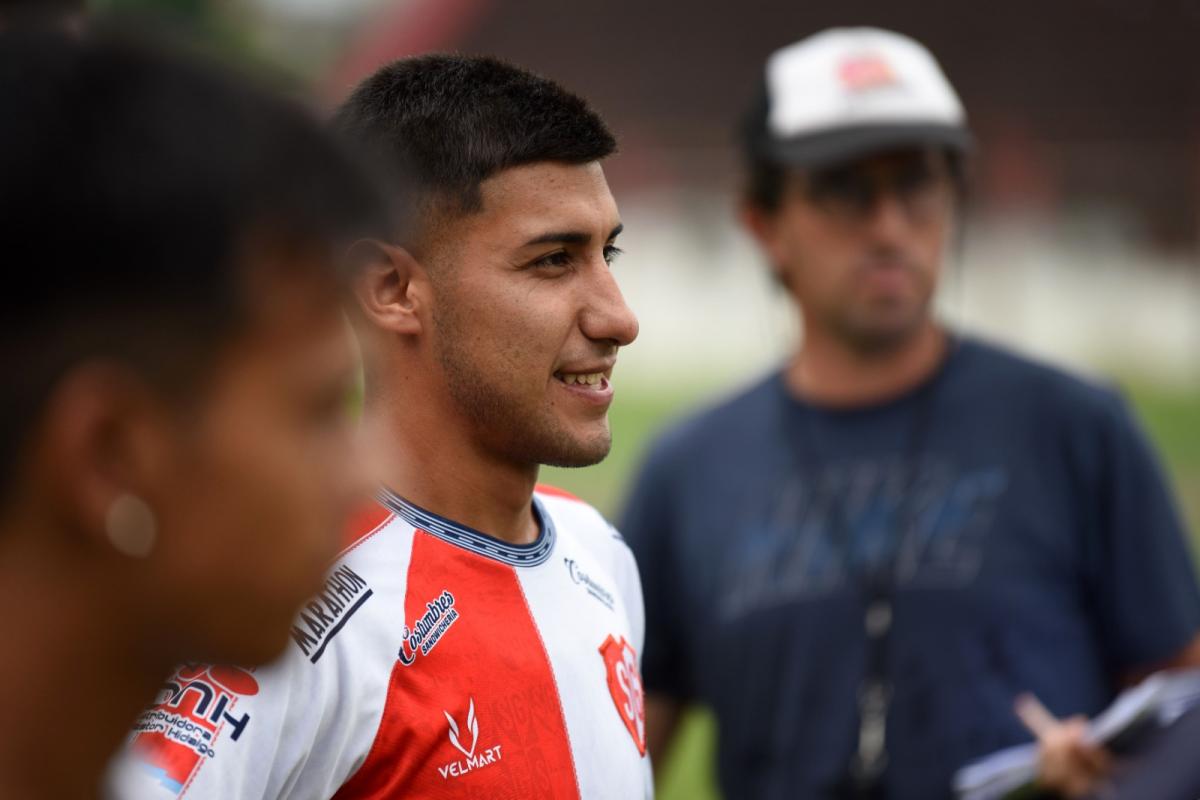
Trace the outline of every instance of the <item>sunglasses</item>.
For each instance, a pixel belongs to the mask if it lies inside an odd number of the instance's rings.
[[[922,157],[883,163],[866,161],[813,172],[802,182],[801,191],[808,202],[833,217],[850,222],[864,221],[874,213],[884,197],[894,198],[912,222],[928,222],[949,210],[952,193],[952,182],[947,167],[928,158]]]

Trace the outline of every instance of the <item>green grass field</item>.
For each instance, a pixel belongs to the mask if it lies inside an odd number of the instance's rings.
[[[618,397],[610,415],[615,438],[612,453],[602,465],[582,470],[545,469],[542,479],[586,498],[612,518],[618,513],[628,482],[654,434],[681,415],[701,405],[718,394],[704,387],[674,387],[666,392],[655,387],[618,385]],[[1138,383],[1124,385],[1143,425],[1157,445],[1174,482],[1193,537],[1193,556],[1200,556],[1200,386],[1191,391],[1161,389]],[[701,710],[690,714],[668,763],[658,766],[661,782],[660,800],[717,800],[718,795],[713,787],[713,751],[715,732],[711,718]]]

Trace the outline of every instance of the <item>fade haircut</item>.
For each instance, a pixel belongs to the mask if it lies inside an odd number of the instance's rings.
[[[174,397],[191,396],[223,349],[253,322],[255,304],[249,299],[256,270],[269,269],[281,279],[309,276],[336,279],[320,273],[347,242],[378,229],[378,196],[357,168],[306,110],[203,61],[172,54],[96,28],[76,34],[40,26],[13,26],[0,31],[0,249],[6,265],[6,290],[0,293],[0,362],[5,384],[0,396],[0,500],[10,486],[13,469],[55,383],[74,365],[97,358],[122,362]],[[288,258],[309,252],[329,258]],[[260,256],[278,254],[279,265]]]
[[[394,61],[362,82],[340,108],[334,120],[335,127],[355,151],[368,162],[394,192],[393,207],[415,211],[402,217],[424,227],[440,214],[450,218],[482,210],[481,182],[505,169],[538,162],[581,164],[603,159],[616,151],[616,139],[598,114],[583,99],[550,80],[494,58],[447,55],[428,55]],[[393,231],[401,241],[421,233],[411,228]]]

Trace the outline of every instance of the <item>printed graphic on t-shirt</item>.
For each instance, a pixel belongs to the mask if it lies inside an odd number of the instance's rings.
[[[830,463],[813,476],[796,473],[784,476],[766,508],[746,509],[742,517],[758,529],[734,537],[733,557],[724,574],[720,595],[721,618],[734,619],[758,609],[835,591],[882,567],[898,587],[952,588],[967,585],[976,577],[982,563],[984,545],[1000,501],[1010,483],[1005,469],[998,467],[961,472],[944,460],[929,456],[914,462],[895,457]]]

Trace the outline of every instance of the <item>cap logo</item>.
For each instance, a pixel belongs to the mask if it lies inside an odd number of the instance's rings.
[[[867,53],[850,57],[842,61],[838,69],[839,77],[846,89],[857,92],[879,88],[897,83],[897,78],[888,62],[878,54]]]

